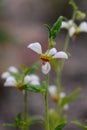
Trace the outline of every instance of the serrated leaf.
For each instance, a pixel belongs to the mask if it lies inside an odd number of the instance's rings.
[[[67,96],[62,99],[61,104],[62,107],[66,104],[70,102],[75,100],[78,94],[80,93],[81,89],[82,88],[77,88],[71,95]]]
[[[62,122],[56,126],[55,130],[61,130],[65,127],[66,123],[67,122]]]
[[[57,21],[56,21],[51,29],[51,33],[50,37],[53,39],[55,39],[58,34],[60,31],[61,26],[63,18],[64,17],[60,16]]]

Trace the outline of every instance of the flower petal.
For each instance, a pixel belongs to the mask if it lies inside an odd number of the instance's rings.
[[[76,30],[75,27],[71,27],[69,30],[69,34],[71,38],[74,34]]]
[[[37,81],[39,81],[39,77],[36,75],[32,74],[31,76],[30,74],[31,79]]]
[[[16,87],[16,85],[17,83],[15,78],[11,76],[7,78],[4,84],[4,86],[12,86]]]
[[[68,25],[69,27],[73,25],[74,24],[73,20],[69,20],[68,23]]]
[[[61,58],[68,59],[68,55],[64,52],[62,51],[60,51],[56,53],[52,58]]]
[[[24,84],[26,84],[30,83],[32,79],[31,78],[29,75],[26,75],[24,78]]]
[[[39,54],[43,53],[42,52],[42,49],[40,43],[36,42],[34,43],[32,43],[28,45],[28,49],[29,48]]]
[[[50,48],[48,55],[53,55],[57,53],[57,52],[56,48],[52,48],[51,50]]]
[[[16,67],[12,66],[11,65],[8,69],[8,71],[15,73],[18,73],[18,69]]]
[[[66,28],[67,30],[68,24],[68,23],[64,21],[63,20],[61,27],[62,28]]]
[[[37,80],[32,80],[30,84],[33,85],[40,85],[40,82]]]
[[[10,73],[8,72],[4,72],[3,74],[2,72],[1,78],[3,79],[7,79],[10,75]]]
[[[60,94],[60,98],[64,98],[66,95],[66,93],[65,92],[61,92]]]
[[[79,29],[83,32],[87,32],[87,22],[83,22],[79,25]]]
[[[49,63],[47,61],[44,66],[43,64],[42,66],[42,70],[43,74],[48,74],[51,69],[51,67]]]
[[[51,96],[55,95],[57,93],[57,89],[55,85],[50,85],[48,89]]]

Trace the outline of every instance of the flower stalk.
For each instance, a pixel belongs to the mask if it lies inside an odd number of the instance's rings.
[[[29,130],[27,125],[28,119],[28,94],[27,90],[25,90],[24,97],[24,120],[25,126],[24,124],[23,130]]]
[[[49,74],[47,74],[46,77],[46,90],[44,98],[45,98],[45,126],[46,130],[49,130],[49,119],[48,106],[48,90],[49,78]]]

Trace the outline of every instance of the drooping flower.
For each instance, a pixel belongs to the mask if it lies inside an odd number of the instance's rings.
[[[42,66],[42,71],[45,75],[44,71],[45,69],[45,73],[47,71],[46,75],[49,71],[50,71],[51,67],[49,63],[52,59],[61,58],[68,59],[68,56],[65,52],[61,51],[58,52],[56,49],[57,48],[53,48],[49,49],[44,53],[42,53],[42,48],[40,43],[36,42],[34,43],[32,43],[28,45],[28,49],[29,48],[35,52],[39,54],[41,60],[44,61],[45,65]]]
[[[61,28],[64,28],[68,30],[70,38],[71,36],[72,38],[72,36],[80,34],[82,32],[87,32],[87,22],[81,22],[79,26],[75,25],[77,24],[75,23],[71,20],[70,20],[66,22],[64,20],[62,23]]]

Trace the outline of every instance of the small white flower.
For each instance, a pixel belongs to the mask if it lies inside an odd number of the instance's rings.
[[[66,21],[62,22],[62,24],[61,28],[64,28],[68,30],[70,38],[71,37],[73,37],[71,36],[76,35],[82,32],[87,32],[87,22],[82,22],[78,27],[74,22],[70,20],[66,22],[64,22]]]
[[[46,64],[42,66],[42,71],[45,75],[46,74],[51,70],[51,67],[49,63],[48,62],[52,60],[53,59],[57,58],[61,58],[68,59],[68,56],[65,52],[61,51],[58,52],[56,49],[57,48],[52,48],[49,50],[48,50],[44,53],[42,53],[42,48],[40,43],[36,42],[34,43],[32,43],[28,45],[28,49],[29,48],[39,54],[41,60],[43,60],[43,61],[48,63],[45,63]]]
[[[55,85],[50,85],[48,90],[49,90],[50,95],[52,96],[56,94],[57,93],[57,89]]]
[[[4,86],[11,86],[14,87],[12,86],[16,87],[17,83],[16,79],[13,77],[11,76],[7,78],[4,84]]]
[[[32,49],[34,51],[39,54],[40,54],[40,57],[43,61],[48,62],[53,59],[56,58],[61,58],[68,59],[68,57],[66,53],[62,51],[57,52],[56,48],[53,48],[49,50],[46,51],[48,52],[42,53],[42,48],[40,44],[41,43],[36,42],[34,43],[32,43],[28,45],[28,48]],[[62,55],[62,56],[61,57],[61,55]]]
[[[73,20],[68,20],[70,21],[63,21],[61,27],[62,28],[68,29],[74,25],[74,24]]]
[[[46,75],[47,74],[50,72],[51,68],[50,64],[47,62],[43,65],[42,66],[42,73]]]

